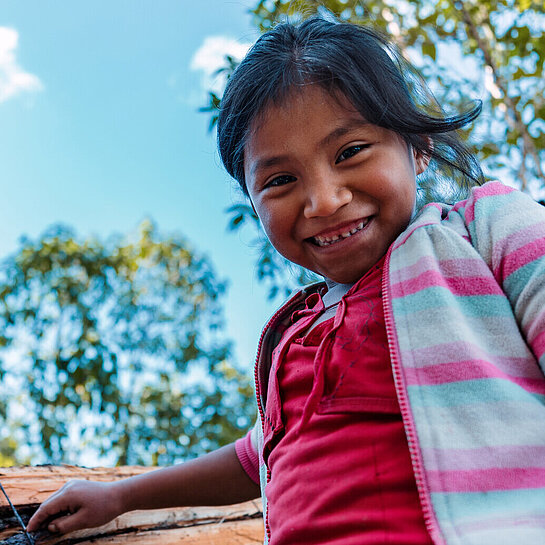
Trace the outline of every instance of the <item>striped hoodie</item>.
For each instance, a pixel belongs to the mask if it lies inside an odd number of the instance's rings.
[[[383,278],[384,312],[394,377],[426,525],[435,544],[440,545],[541,545],[545,544],[545,252],[545,209],[526,195],[495,181],[473,189],[469,198],[452,206],[429,203],[392,245],[386,257]],[[278,342],[287,319],[317,285],[311,286],[296,294],[273,315],[261,335],[256,362],[256,386],[259,416],[254,432],[257,451],[262,452],[263,433],[275,433],[263,422],[271,351]],[[265,487],[269,474],[260,454],[260,480],[263,493],[265,524],[267,528]]]

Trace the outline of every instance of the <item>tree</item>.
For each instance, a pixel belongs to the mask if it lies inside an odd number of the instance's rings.
[[[14,452],[18,461],[30,456],[32,461],[81,463],[85,452],[104,456],[109,464],[163,464],[193,456],[231,441],[251,425],[253,406],[250,384],[231,362],[230,345],[222,336],[223,321],[220,301],[226,285],[217,280],[209,260],[193,252],[182,237],[161,238],[152,222],[143,222],[136,233],[124,239],[118,237],[105,243],[95,239],[79,240],[71,230],[58,226],[49,230],[38,241],[24,240],[16,254],[0,263],[0,418],[0,448],[13,446],[5,455],[14,458],[13,443],[6,443],[8,432],[18,445],[29,445]]]
[[[340,19],[358,24],[370,24],[391,36],[404,56],[415,64],[442,104],[450,111],[457,111],[478,97],[483,103],[483,112],[479,119],[463,136],[471,139],[473,150],[481,161],[487,177],[503,179],[541,199],[545,194],[545,85],[544,69],[545,55],[545,10],[542,0],[436,0],[259,0],[252,12],[260,31],[267,31],[275,22],[285,20],[298,21],[320,12],[332,14]],[[284,283],[282,265],[271,248],[264,246],[258,265],[258,272],[263,269],[262,279],[271,283],[273,290]],[[233,227],[249,223],[257,224],[249,208],[239,206],[229,210]],[[216,95],[205,110],[212,111],[219,106],[221,98]],[[236,65],[231,58],[223,70],[229,74]],[[279,272],[283,280],[276,279]]]

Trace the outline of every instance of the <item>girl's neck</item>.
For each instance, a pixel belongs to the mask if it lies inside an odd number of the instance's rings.
[[[325,277],[325,280],[328,290],[323,296],[322,298],[325,307],[332,305],[339,302],[341,298],[345,295],[354,284],[340,284],[333,281]]]

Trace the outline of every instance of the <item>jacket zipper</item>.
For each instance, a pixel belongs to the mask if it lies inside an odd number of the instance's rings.
[[[275,312],[268,321],[262,330],[257,347],[254,369],[254,379],[258,410],[261,419],[262,431],[264,435],[264,419],[265,415],[262,400],[259,377],[260,373],[259,365],[261,357],[263,341],[266,334],[270,330],[271,326],[290,304],[294,298],[291,298]]]
[[[280,313],[281,309],[278,309],[269,320],[266,325],[262,330],[258,344],[256,355],[256,359],[254,367],[254,376],[256,396],[258,410],[260,417],[260,421],[262,429],[263,438],[265,434],[264,424],[265,420],[265,415],[262,400],[259,376],[259,362],[262,350],[263,339],[266,331],[268,331],[271,325]],[[269,543],[271,534],[268,517],[268,510],[265,504],[264,520],[264,524],[268,543]],[[270,471],[267,466],[267,472],[266,481],[269,482],[270,478]]]
[[[262,400],[259,376],[260,372],[259,365],[261,357],[263,341],[267,331],[270,331],[270,327],[292,302],[296,298],[305,292],[302,291],[292,297],[273,314],[266,324],[261,333],[257,348],[256,357],[254,368],[254,379],[258,410],[260,416],[263,438],[265,434],[264,424],[265,420],[265,412],[262,404]],[[271,537],[271,532],[269,524],[268,511],[267,507],[265,505],[264,524],[268,543]],[[266,481],[269,482],[271,475],[269,468],[267,467]]]
[[[389,277],[389,268],[392,246],[388,250],[385,260],[382,279],[382,285],[384,316],[395,386],[398,400],[407,438],[417,488],[422,508],[425,525],[433,542],[437,545],[445,545],[446,543],[441,533],[426,486],[422,461],[418,447],[418,440],[410,412],[408,396],[403,381],[398,350],[397,337],[393,323],[393,315],[391,307],[391,301]]]

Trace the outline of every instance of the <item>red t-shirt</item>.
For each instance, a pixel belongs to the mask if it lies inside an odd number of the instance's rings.
[[[270,545],[335,545],[428,545],[432,543],[424,523],[391,370],[381,296],[382,261],[346,293],[339,303],[335,316],[305,333],[325,308],[320,296],[315,293],[307,299],[307,309],[294,314],[293,324],[285,333],[274,353],[267,397],[266,414],[275,421],[279,410],[285,430],[264,448],[270,478],[266,488]]]

